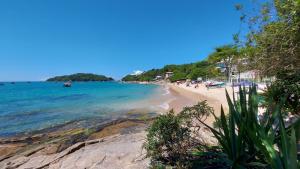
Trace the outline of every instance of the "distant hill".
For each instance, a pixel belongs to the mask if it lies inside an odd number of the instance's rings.
[[[76,74],[60,76],[58,76],[51,78],[50,78],[45,81],[113,81],[114,79],[110,77],[107,77],[103,75],[99,75],[88,73],[76,73]]]
[[[167,65],[160,69],[153,69],[146,71],[143,73],[139,75],[127,75],[121,79],[123,80],[121,81],[154,81],[157,76],[161,76],[164,77],[166,72],[172,72],[174,73],[172,77],[171,76],[169,80],[172,82],[179,80],[186,79],[190,79],[195,80],[199,77],[205,78],[203,77],[209,78],[217,76],[221,75],[220,74],[216,68],[215,64],[213,63],[208,62],[207,60],[197,62],[188,64],[174,65]]]

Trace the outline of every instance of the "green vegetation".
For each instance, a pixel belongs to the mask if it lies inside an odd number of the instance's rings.
[[[293,114],[300,114],[300,71],[297,71],[293,73],[289,72],[281,72],[277,74],[277,78],[268,88],[268,89],[264,95],[263,95],[266,101],[267,99],[267,103],[271,101],[272,101],[276,104],[280,103],[281,101],[281,97],[285,97],[287,100],[283,105],[285,109],[289,112]]]
[[[274,76],[278,74],[278,72],[285,71],[293,71],[300,68],[300,0],[270,0],[261,4],[255,5],[260,7],[249,12],[244,9],[242,5],[237,5],[236,9],[241,12],[241,20],[250,30],[246,37],[240,37],[240,34],[235,35],[236,44],[242,52],[243,57],[247,57],[249,64],[249,69],[254,69],[259,70],[261,75],[266,76]]]
[[[147,71],[140,75],[128,75],[123,78],[122,81],[154,81],[157,76],[161,76],[164,77],[167,71],[168,72],[172,72],[174,73],[172,77],[171,76],[170,81],[174,82],[174,81],[186,79],[191,79],[196,80],[198,77],[207,78],[215,77],[220,75],[220,73],[216,68],[214,63],[211,63],[205,60],[205,61],[196,62],[196,63],[177,65],[167,65],[160,69],[154,69]]]
[[[297,141],[299,141],[300,119],[297,120],[289,126],[285,126],[284,121],[285,114],[283,106],[286,101],[285,97],[282,96],[281,103],[267,108],[262,118],[258,120],[258,96],[255,87],[251,87],[248,92],[245,88],[240,88],[238,98],[239,101],[231,100],[227,92],[226,92],[229,108],[228,118],[226,118],[223,108],[221,108],[221,116],[217,117],[209,106],[204,102],[189,108],[185,109],[176,116],[171,112],[165,115],[159,116],[148,131],[147,140],[145,144],[148,154],[152,161],[153,167],[159,166],[166,169],[167,166],[179,168],[248,168],[298,169],[300,165],[297,155]],[[218,141],[218,145],[213,147],[206,144],[202,143],[195,133],[197,129],[207,127]],[[214,115],[215,121],[220,123],[219,128],[213,128],[206,124],[204,120],[209,114]]]
[[[217,47],[213,53],[209,55],[208,59],[211,63],[215,63],[222,62],[225,70],[225,75],[227,79],[228,81],[230,77],[230,74],[232,71],[233,64],[236,64],[236,62],[239,56],[239,53],[237,47],[232,45],[224,45],[226,46]]]
[[[147,139],[144,146],[147,151],[147,156],[151,158],[151,163],[154,168],[159,168],[159,166],[163,166],[167,165],[174,166],[177,168],[188,168],[192,166],[191,162],[193,159],[192,151],[195,145],[201,144],[201,140],[195,136],[197,135],[198,129],[197,127],[193,127],[195,125],[192,119],[201,120],[205,119],[208,115],[212,113],[212,108],[207,105],[206,100],[191,107],[186,107],[180,114],[176,115],[174,114],[173,110],[165,114],[158,116],[148,130]],[[198,127],[199,123],[196,123]]]
[[[268,113],[272,110],[267,109],[265,118],[263,121],[259,121],[257,117],[258,109],[258,98],[255,87],[249,89],[248,100],[246,97],[246,89],[240,89],[239,96],[239,104],[235,101],[232,102],[227,92],[227,98],[229,106],[229,118],[227,122],[223,109],[221,109],[221,116],[215,120],[221,122],[221,127],[217,130],[206,125],[213,133],[218,140],[223,151],[227,156],[233,168],[260,167],[267,167],[282,169],[292,168],[296,169],[298,165],[296,144],[297,144],[294,125],[300,122],[300,121],[297,122],[288,129],[284,127],[282,112],[282,104],[276,106],[270,114]],[[275,132],[279,128],[279,133]],[[273,126],[277,126],[278,128],[274,128]],[[279,147],[278,151],[275,147]],[[289,129],[289,135],[287,133]]]
[[[188,122],[179,116],[176,116],[173,111],[171,111],[164,115],[159,116],[154,122],[148,130],[147,138],[147,142],[145,143],[145,147],[147,151],[147,156],[151,157],[153,167],[154,166],[159,166],[163,164],[168,164],[173,166],[177,166],[179,168],[183,168],[188,164],[186,164],[188,157],[187,148],[189,148],[191,143],[191,131],[186,124]]]
[[[47,79],[47,81],[112,81],[114,80],[110,77],[105,77],[107,76],[93,74],[87,73],[79,73],[75,74],[62,76],[58,76],[51,78]]]
[[[150,128],[148,132],[146,144],[147,151],[154,167],[165,168],[201,168],[205,169],[212,168],[255,169],[262,168],[271,169],[296,169],[300,168],[297,145],[300,141],[300,67],[300,0],[270,0],[264,3],[254,2],[258,9],[252,9],[249,15],[241,4],[235,7],[241,12],[241,20],[250,32],[244,38],[239,34],[234,35],[234,44],[218,47],[205,61],[199,62],[199,70],[195,68],[196,63],[185,65],[169,65],[170,71],[174,71],[174,76],[169,80],[173,81],[177,79],[186,78],[194,79],[198,76],[202,77],[209,73],[216,78],[220,73],[211,73],[216,70],[211,68],[221,61],[225,75],[229,80],[233,67],[236,67],[238,72],[249,70],[257,70],[261,77],[276,77],[263,95],[264,99],[264,105],[259,104],[259,96],[254,85],[248,89],[240,87],[237,98],[230,99],[229,95],[226,91],[229,110],[226,115],[222,107],[218,118],[205,102],[185,109],[177,115],[171,113],[159,116]],[[214,146],[210,146],[202,142],[196,132],[204,128],[208,129],[219,143]],[[214,127],[207,125],[204,121],[209,114],[215,118]],[[259,106],[265,106],[262,114],[258,115]],[[293,120],[287,122],[283,119],[292,117],[291,113],[295,115]],[[170,152],[176,152],[175,158]],[[176,149],[176,144],[181,145]]]

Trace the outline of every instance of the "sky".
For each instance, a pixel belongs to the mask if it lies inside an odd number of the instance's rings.
[[[238,32],[240,24],[239,14],[233,6],[237,3],[249,4],[248,0],[0,0],[0,81],[39,81],[53,76],[77,73],[93,73],[106,75],[118,79],[137,70],[148,70],[154,68],[160,68],[167,64],[178,64],[189,63],[205,59],[217,47],[232,42],[232,35]]]

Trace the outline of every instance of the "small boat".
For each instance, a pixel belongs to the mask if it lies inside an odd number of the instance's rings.
[[[207,83],[205,84],[207,88],[214,87],[218,87],[219,88],[226,85],[225,84],[224,82],[212,81],[207,81],[209,82],[205,82]]]
[[[70,81],[64,83],[64,87],[71,87],[72,86],[72,82]]]

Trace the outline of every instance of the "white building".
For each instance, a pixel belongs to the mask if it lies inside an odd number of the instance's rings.
[[[238,65],[234,64],[232,64],[230,69],[229,76],[229,82],[235,81],[252,80],[250,81],[257,80],[259,77],[259,72],[256,70],[252,70],[243,72],[239,72],[238,67]],[[216,68],[220,70],[220,72],[225,74],[227,70],[227,69],[223,61],[217,63]],[[248,64],[248,59],[244,58],[246,59],[240,59],[238,60],[239,64],[246,65]]]
[[[166,72],[165,75],[165,79],[169,79],[172,75],[173,76],[174,73],[172,72]]]
[[[163,80],[163,77],[158,75],[159,76],[156,76],[154,80],[155,80],[159,81],[157,80]]]

